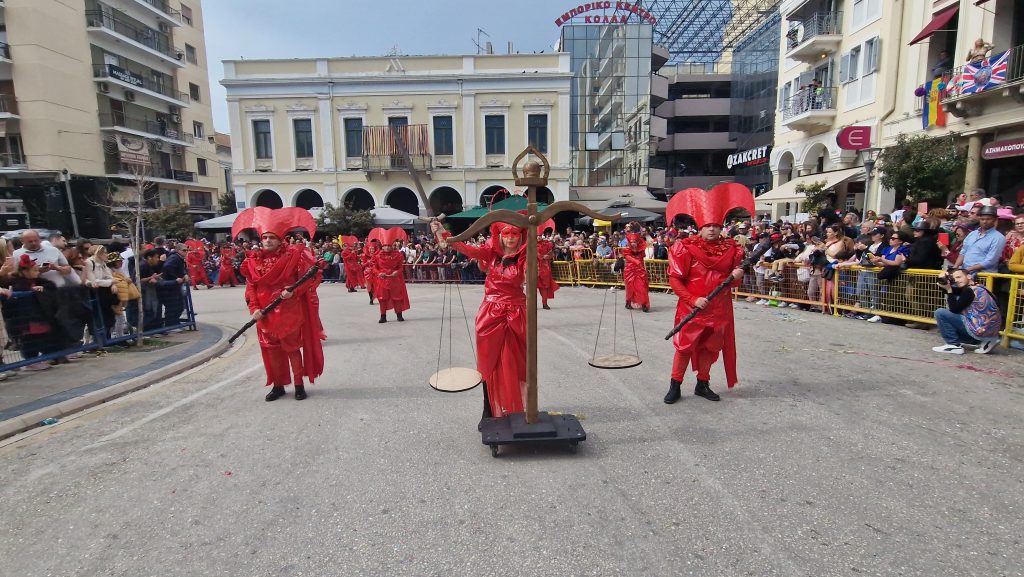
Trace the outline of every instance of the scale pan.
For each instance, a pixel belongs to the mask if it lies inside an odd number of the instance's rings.
[[[432,375],[429,380],[430,386],[436,390],[450,393],[467,391],[472,389],[479,385],[482,381],[482,376],[477,370],[470,368],[456,367],[441,370]]]
[[[642,361],[638,356],[618,353],[612,353],[594,356],[588,363],[595,368],[604,369],[621,369],[633,367],[640,365]]]

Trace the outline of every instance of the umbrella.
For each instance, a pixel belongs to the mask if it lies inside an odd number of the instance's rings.
[[[653,222],[661,218],[661,215],[642,209],[627,206],[619,208],[614,207],[603,209],[597,212],[605,215],[612,216],[618,214],[621,218],[616,223],[641,222]],[[586,216],[576,220],[577,224],[591,225],[593,220],[590,216]]]
[[[526,210],[528,201],[527,196],[515,195],[498,202],[491,206],[491,210],[505,209],[509,210],[518,211]],[[446,218],[455,218],[478,219],[490,211],[485,207],[476,207],[459,213],[450,215]],[[537,207],[538,212],[547,207],[547,204],[538,202]]]
[[[370,211],[373,215],[374,219],[375,226],[410,226],[415,224],[417,216],[388,206],[376,207]]]

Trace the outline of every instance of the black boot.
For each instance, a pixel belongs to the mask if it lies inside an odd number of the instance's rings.
[[[673,404],[681,398],[681,381],[672,379],[671,378],[669,390],[663,399],[666,404]]]
[[[374,303],[374,295],[372,291],[368,291],[370,305],[373,305]]]
[[[354,288],[350,288],[349,287],[348,292],[352,293],[356,292],[356,289]]]
[[[265,401],[270,402],[275,400],[285,395],[285,390],[283,386],[274,386],[271,390],[265,397]]]
[[[398,312],[397,314],[396,312],[397,320],[400,322],[404,322],[404,317],[403,319],[402,313]]]
[[[646,313],[649,312],[649,305],[643,305],[642,308],[642,312]]]
[[[720,396],[711,390],[708,381],[702,380],[698,380],[696,385],[694,394],[711,401],[720,401]]]
[[[550,306],[546,303],[543,303],[542,306],[543,309],[547,310],[551,310]]]
[[[384,314],[382,314],[378,322],[381,323],[385,323],[387,322],[386,315]]]
[[[295,399],[300,401],[306,399],[308,395],[307,394],[303,385],[295,385]]]

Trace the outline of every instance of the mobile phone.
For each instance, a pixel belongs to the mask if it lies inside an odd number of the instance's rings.
[[[938,241],[945,246],[949,246],[950,239],[949,238],[949,233],[945,232],[940,232],[937,236]]]

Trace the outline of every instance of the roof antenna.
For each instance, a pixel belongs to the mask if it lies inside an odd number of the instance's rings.
[[[490,36],[486,31],[481,28],[477,28],[477,35],[475,40],[471,39],[471,42],[473,42],[477,49],[477,54],[481,54],[483,48],[480,42],[480,38],[481,34],[489,38]]]

